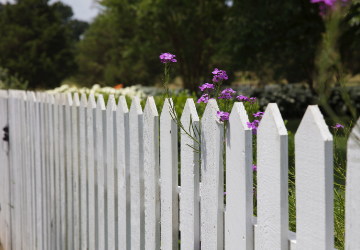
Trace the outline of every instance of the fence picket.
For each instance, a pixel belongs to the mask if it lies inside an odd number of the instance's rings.
[[[95,133],[95,129],[96,127],[94,123],[96,122],[96,113],[94,116],[94,112],[96,112],[96,103],[93,94],[89,94],[89,98],[86,113],[87,111],[87,117],[86,124],[87,128],[86,132],[87,158],[88,184],[88,242],[89,250],[95,250],[96,244],[96,231],[95,227],[96,219],[95,210],[96,206],[95,199],[95,161],[94,157],[95,151],[94,139]]]
[[[65,146],[67,138],[66,129],[66,107],[67,97],[63,92],[60,96],[59,111],[59,155],[60,161],[59,159],[60,191],[60,195],[59,199],[60,207],[60,249],[66,249],[67,243],[66,229],[67,227],[67,218],[66,216],[67,212],[66,201],[67,203],[66,194],[66,187],[67,189],[66,182],[66,156],[67,158]]]
[[[296,231],[297,250],[313,249],[322,250],[334,248],[333,195],[333,140],[330,132],[319,109],[316,105],[310,105],[307,109],[303,118],[295,135],[295,155],[296,197],[296,210],[297,214],[296,218],[297,232]]]
[[[53,134],[54,138],[53,144],[54,142],[54,199],[54,203],[55,209],[54,207],[55,216],[54,214],[55,222],[55,248],[53,249],[60,250],[61,248],[61,238],[60,229],[61,212],[61,208],[60,177],[60,166],[59,143],[60,139],[59,128],[60,124],[59,123],[59,109],[61,105],[60,100],[60,94],[56,92],[54,100],[53,116],[54,128]]]
[[[79,114],[79,129],[78,133],[79,139],[78,146],[79,144],[79,165],[80,173],[79,171],[80,177],[80,183],[79,187],[80,187],[79,193],[80,197],[79,202],[80,200],[80,240],[81,238],[79,249],[83,249],[88,250],[88,244],[87,246],[88,240],[87,235],[88,229],[87,225],[88,221],[87,210],[88,205],[87,200],[87,180],[86,155],[86,128],[87,130],[86,121],[86,115],[87,99],[86,94],[82,93],[81,97],[78,116]]]
[[[257,137],[257,216],[258,228],[255,249],[283,250],[288,249],[288,134],[279,110],[277,104],[269,103],[258,128]]]
[[[5,250],[10,249],[11,245],[11,210],[10,203],[11,205],[10,197],[10,181],[9,156],[9,147],[7,142],[3,141],[1,142],[0,159],[1,163],[0,170],[2,174],[1,185],[0,183],[1,189],[1,198],[0,202],[1,210],[1,225],[0,223],[1,231],[1,243]],[[1,111],[0,120],[0,128],[2,133],[4,132],[3,129],[9,124],[8,117],[8,92],[4,90],[0,90],[0,113]]]
[[[72,97],[70,93],[66,94],[65,113],[65,126],[66,140],[65,144],[66,154],[66,184],[67,188],[66,192],[67,208],[67,214],[66,212],[67,220],[66,229],[67,249],[70,250],[74,248],[74,242],[73,238],[74,234],[73,213],[73,176],[72,169],[73,171],[72,162],[72,108],[73,104]]]
[[[249,120],[243,103],[235,103],[231,112],[226,131],[226,202],[225,225],[225,246],[229,249],[239,249],[254,250],[253,237],[253,225],[252,221],[253,215],[253,192],[252,155],[252,131],[248,128],[247,123]]]
[[[144,111],[144,165],[145,209],[145,249],[154,250],[160,249],[160,201],[159,172],[159,118],[154,99],[152,97],[148,97]]]
[[[164,103],[160,119],[160,165],[161,187],[161,249],[178,249],[178,233],[179,229],[178,222],[178,156],[177,147],[178,149],[177,140],[177,126],[170,114],[170,105],[173,106],[172,100],[167,98]]]
[[[118,206],[118,249],[130,250],[130,242],[131,244],[130,233],[131,229],[130,224],[130,155],[130,149],[129,126],[129,112],[125,97],[120,95],[116,114],[116,133],[117,143],[116,160],[117,164]]]
[[[96,211],[97,217],[97,233],[98,237],[97,242],[97,249],[102,250],[100,249],[105,249],[106,240],[105,237],[105,184],[104,161],[104,136],[103,136],[106,125],[105,121],[106,113],[104,100],[102,95],[99,95],[97,100],[96,115],[96,150],[97,154],[96,158],[97,182],[97,213]]]
[[[116,111],[116,102],[114,96],[110,95],[108,100],[106,114],[106,159],[107,165],[106,163],[107,181],[107,249],[111,250],[115,250],[115,175],[114,152],[114,114]]]
[[[201,249],[218,250],[223,249],[223,212],[224,208],[223,203],[223,150],[222,145],[224,134],[222,125],[216,116],[219,109],[215,100],[211,99],[207,105],[202,118],[201,129],[201,219]]]
[[[199,155],[195,152],[193,148],[200,149],[197,143],[181,130],[181,188],[180,211],[181,250],[200,250],[200,209],[199,204],[200,200],[199,191],[199,180],[200,176],[199,169]],[[199,125],[199,119],[194,102],[192,98],[188,98],[185,104],[181,119],[183,126],[191,135],[199,140],[197,132],[197,129],[200,130]]]
[[[347,170],[345,206],[345,249],[348,250],[356,249],[360,249],[360,238],[358,234],[360,231],[360,213],[359,209],[360,203],[360,182],[359,184],[360,172],[359,164],[360,162],[360,118],[352,130],[347,145]]]
[[[144,170],[143,155],[143,114],[139,99],[138,97],[133,97],[129,115],[129,122],[131,125],[129,129],[130,133],[130,177],[131,209],[131,249],[136,250],[145,249],[145,238],[144,205],[144,178],[143,174]]]

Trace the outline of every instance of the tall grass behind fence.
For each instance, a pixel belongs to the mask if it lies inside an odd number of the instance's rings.
[[[252,132],[247,126],[248,119],[243,103],[234,103],[225,134],[223,128],[216,115],[218,108],[215,101],[210,100],[200,122],[193,100],[187,99],[181,119],[185,127],[193,126],[201,129],[201,155],[196,154],[189,145],[196,148],[197,144],[181,132],[180,156],[178,153],[178,130],[169,113],[171,99],[167,99],[159,117],[153,97],[149,97],[143,110],[137,97],[133,99],[129,110],[124,97],[120,97],[117,105],[114,97],[110,95],[106,106],[101,94],[95,103],[94,96],[63,94],[55,95],[11,90],[7,92],[0,90],[0,127],[9,126],[9,142],[1,141],[0,158],[0,240],[5,250],[38,249],[42,250],[85,249],[126,249],[137,250],[200,249],[213,250],[224,249],[309,250],[334,249],[333,182],[333,140],[317,105],[308,107],[295,136],[296,194],[297,232],[289,232],[288,211],[288,135],[277,104],[269,104],[258,129],[257,142],[258,179],[257,184],[257,218],[253,217]],[[346,249],[360,249],[360,241],[358,235],[360,231],[360,186],[358,181],[360,177],[360,146],[354,136],[360,137],[356,126],[348,142],[348,176],[346,186]],[[224,206],[223,142],[226,138],[226,205]],[[181,158],[181,187],[178,187],[178,162]]]

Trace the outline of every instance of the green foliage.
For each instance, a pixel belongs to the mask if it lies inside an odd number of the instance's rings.
[[[220,43],[228,30],[224,21],[229,8],[223,0],[200,1],[182,0],[154,0],[150,1],[144,0],[131,1],[123,0],[105,0],[100,3],[106,8],[103,14],[97,17],[79,45],[79,53],[77,58],[80,68],[80,74],[79,79],[89,85],[100,83],[112,86],[119,83],[126,85],[141,83],[145,85],[154,84],[154,81],[161,82],[161,74],[163,70],[159,57],[162,52],[169,52],[176,54],[178,62],[174,65],[176,74],[182,76],[186,88],[192,91],[196,89],[200,82],[208,80],[210,67],[216,55],[220,53]]]
[[[27,89],[28,81],[25,81],[18,76],[17,74],[13,75],[10,75],[8,69],[5,69],[0,66],[0,89],[16,89],[25,90]]]
[[[48,0],[19,0],[14,4],[6,4],[0,6],[0,45],[1,65],[9,70],[10,74],[17,74],[25,79],[29,80],[29,88],[50,87],[58,86],[62,80],[75,72],[76,68],[69,29],[61,19],[61,15],[57,12],[57,8],[48,5]],[[62,5],[55,2],[55,6]]]

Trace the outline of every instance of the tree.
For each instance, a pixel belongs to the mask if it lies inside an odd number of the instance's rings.
[[[228,29],[225,22],[226,14],[229,8],[223,0],[194,1],[190,0],[155,0],[151,1],[139,0],[105,0],[100,3],[105,7],[104,13],[95,19],[79,45],[79,53],[77,59],[80,69],[80,79],[88,84],[99,83],[110,85],[121,83],[125,85],[140,83],[145,85],[154,83],[155,79],[159,79],[163,69],[158,56],[163,52],[169,52],[176,55],[178,63],[174,64],[175,72],[183,78],[185,89],[198,90],[198,86],[202,81],[211,80],[211,69],[214,65],[214,57],[221,52],[220,43],[224,38]],[[95,75],[89,75],[90,72],[95,72]]]
[[[65,78],[72,74],[76,71],[76,65],[74,59],[74,54],[67,27],[63,25],[58,13],[52,7],[48,5],[48,0],[17,0],[15,4],[8,3],[0,7],[0,62],[3,67],[8,69],[12,75],[18,74],[20,77],[29,81],[29,87],[33,89],[37,88],[56,87]]]
[[[256,72],[262,78],[269,76],[273,79],[285,78],[291,83],[307,80],[311,87],[313,82],[314,64],[315,54],[321,40],[321,35],[324,30],[324,26],[321,18],[318,14],[317,5],[311,4],[309,0],[286,0],[272,1],[250,0],[244,0],[240,1],[234,1],[230,24],[233,30],[230,38],[230,43],[234,45],[229,51],[233,56],[233,63],[232,68]]]

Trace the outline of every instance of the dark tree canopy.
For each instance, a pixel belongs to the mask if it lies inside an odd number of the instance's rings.
[[[76,71],[76,65],[74,59],[74,53],[72,43],[70,36],[71,32],[68,27],[64,24],[64,20],[54,6],[49,6],[47,0],[19,0],[14,4],[6,4],[1,6],[0,17],[0,65],[10,70],[11,74],[17,74],[24,79],[28,80],[30,88],[40,87],[47,88],[58,86],[61,81],[72,74]],[[69,17],[72,11],[67,8]]]

